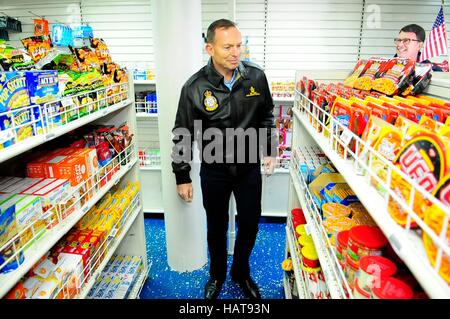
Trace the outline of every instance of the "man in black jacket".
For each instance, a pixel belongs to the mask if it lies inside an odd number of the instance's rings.
[[[276,141],[273,111],[273,102],[265,74],[259,67],[252,63],[240,62],[241,48],[241,34],[234,22],[222,19],[214,22],[208,27],[205,48],[210,57],[209,63],[191,77],[182,88],[173,133],[172,167],[176,178],[177,192],[182,199],[188,202],[192,201],[193,191],[190,176],[190,162],[192,158],[192,144],[194,136],[199,145],[201,164],[200,174],[203,203],[207,218],[207,237],[210,260],[210,277],[205,287],[205,299],[216,299],[220,293],[227,271],[227,243],[228,209],[231,192],[235,195],[237,210],[237,233],[232,266],[230,272],[231,278],[237,282],[249,298],[260,298],[260,291],[250,275],[249,258],[255,243],[261,211],[261,165],[260,156],[262,152],[264,172],[269,175],[274,171],[276,151]]]

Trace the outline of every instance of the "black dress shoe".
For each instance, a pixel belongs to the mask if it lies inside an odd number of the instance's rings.
[[[232,281],[233,279],[241,288],[246,296],[251,299],[261,299],[261,297],[258,286],[256,284],[250,276],[244,278],[240,278],[232,277]]]
[[[204,299],[217,299],[220,293],[223,283],[223,281],[217,280],[213,278],[210,278],[206,284],[205,287]]]

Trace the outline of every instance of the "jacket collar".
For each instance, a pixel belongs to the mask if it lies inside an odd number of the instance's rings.
[[[212,58],[210,58],[206,67],[206,74],[208,81],[212,83],[215,87],[218,87],[223,80],[224,77],[215,69],[212,60]],[[242,62],[239,62],[238,68],[240,76],[244,79],[247,79],[247,69]]]

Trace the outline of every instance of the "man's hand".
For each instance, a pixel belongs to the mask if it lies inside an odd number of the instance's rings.
[[[263,160],[263,170],[265,175],[269,176],[273,174],[276,164],[276,157],[264,157]]]
[[[180,197],[185,201],[189,203],[192,202],[193,196],[193,190],[192,183],[184,183],[186,184],[181,184],[177,185],[177,192]]]

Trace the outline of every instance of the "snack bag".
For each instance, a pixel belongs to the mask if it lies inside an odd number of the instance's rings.
[[[43,19],[35,19],[33,20],[34,28],[34,35],[37,36],[49,36],[49,29],[48,20],[41,18]]]
[[[377,77],[373,82],[372,89],[374,90],[391,96],[396,94],[401,93],[412,83],[414,72],[415,62],[410,59],[393,58],[387,63],[383,69],[380,69],[376,76]]]
[[[22,43],[30,56],[35,63],[46,56],[50,50],[51,46],[50,40],[46,37],[42,36],[34,36],[26,38],[25,38],[21,40]]]
[[[434,232],[436,236],[440,236],[443,230],[446,213],[436,205],[429,203],[426,207],[424,215],[424,221]],[[448,207],[450,206],[449,190],[450,182],[450,175],[448,175],[442,179],[433,194],[439,200]],[[434,242],[424,230],[423,235],[423,243],[428,258],[432,266],[435,267],[437,259],[437,248]],[[440,276],[450,285],[450,257],[443,252],[439,272]],[[446,241],[449,242],[450,238],[450,227],[447,227],[446,234]]]
[[[403,137],[401,130],[385,122],[381,130],[380,134],[375,143],[373,147],[375,151],[379,153],[382,157],[392,162],[394,161],[402,145]],[[388,165],[384,163],[382,159],[374,154],[371,154],[372,158],[370,162],[371,164],[371,170],[385,183],[388,169]],[[386,191],[382,185],[378,183],[376,179],[372,177],[371,180],[371,184],[375,186],[378,189],[380,193],[384,194]]]
[[[70,47],[72,51],[75,55],[79,63],[80,71],[83,72],[91,71],[95,70],[100,71],[101,69],[101,64],[97,56],[91,49],[91,48],[85,46],[85,47],[78,48],[74,48]]]
[[[432,73],[432,63],[416,63],[415,67],[414,76],[411,83],[401,94],[402,96],[413,95],[417,95],[424,91],[427,88],[431,81]]]
[[[426,190],[427,192],[434,192],[439,182],[448,171],[448,140],[435,134],[424,132],[419,133],[402,148],[394,162],[397,167]],[[410,199],[411,189],[411,185],[398,174],[393,171],[391,187],[404,202],[408,203]],[[408,215],[394,199],[390,198],[388,204],[388,211],[396,222],[402,226],[406,226]],[[422,219],[427,205],[423,197],[419,192],[415,192],[413,208],[414,212]],[[411,223],[411,228],[417,227],[417,224],[412,218]]]
[[[0,65],[3,71],[15,71],[28,70],[33,68],[34,64],[30,57],[22,50],[17,49],[9,45],[4,41],[0,40]]]
[[[91,47],[92,47],[100,62],[101,63],[112,63],[112,59],[108,48],[106,44],[103,39],[97,38],[92,38],[90,39]]]

